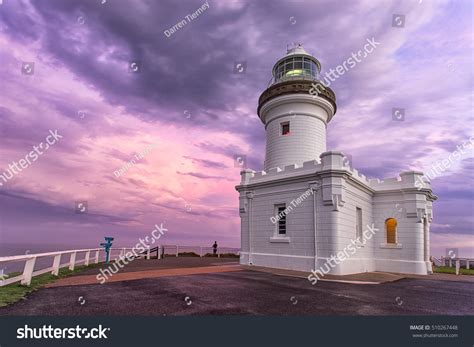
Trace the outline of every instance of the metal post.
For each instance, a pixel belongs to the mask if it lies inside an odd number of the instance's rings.
[[[452,267],[452,260],[450,257],[449,262],[449,267]]]
[[[203,248],[201,245],[200,250],[200,257],[203,257]]]
[[[456,275],[459,275],[460,269],[460,260],[456,260],[455,264],[456,268]]]
[[[220,258],[220,249],[218,246],[217,251],[218,258]]]
[[[159,246],[157,247],[158,253],[157,258],[160,259],[161,259],[161,247]]]
[[[55,256],[53,262],[53,266],[52,275],[58,276],[59,274],[60,262],[61,258],[61,254],[59,254]]]
[[[23,279],[21,280],[21,284],[28,286],[30,286],[31,282],[32,276],[34,269],[36,258],[37,257],[33,257],[33,258],[28,259],[25,264],[23,275]]]
[[[148,247],[147,250],[146,259],[148,259],[149,261],[150,257],[150,247]]]
[[[87,266],[89,266],[90,256],[90,251],[87,251],[85,257],[84,265]]]
[[[180,246],[176,245],[176,257],[178,257],[179,251],[179,247]]]
[[[75,267],[76,256],[76,252],[72,252],[74,253],[71,253],[70,259],[69,270],[73,271]]]
[[[98,264],[99,262],[99,251],[96,251],[95,258],[95,263]]]
[[[466,269],[470,269],[470,260],[466,260]]]

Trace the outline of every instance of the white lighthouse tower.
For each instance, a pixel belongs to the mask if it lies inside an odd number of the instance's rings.
[[[262,94],[259,100],[258,114],[265,126],[266,132],[266,152],[264,169],[267,170],[272,168],[295,164],[299,165],[306,161],[318,159],[322,153],[326,151],[326,129],[327,125],[336,112],[335,94],[328,88],[324,88],[319,95],[313,95],[309,93],[313,83],[317,82],[321,68],[319,61],[305,51],[300,44],[288,50],[287,54],[277,61],[273,68],[273,77],[270,85]]]
[[[397,177],[381,180],[367,178],[356,170],[346,165],[342,152],[326,151],[326,127],[336,112],[336,99],[333,91],[319,82],[321,66],[317,59],[305,51],[300,44],[289,50],[273,67],[271,83],[259,98],[258,115],[266,128],[266,148],[264,170],[259,172],[248,169],[241,171],[241,183],[235,188],[239,193],[239,208],[241,220],[241,263],[268,267],[307,271],[318,278],[328,273],[339,275],[372,271],[424,274],[431,273],[429,238],[429,229],[432,218],[432,202],[436,199],[429,184],[419,185],[424,173],[414,171],[404,172]]]

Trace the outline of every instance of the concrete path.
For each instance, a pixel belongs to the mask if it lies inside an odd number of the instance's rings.
[[[347,275],[332,275],[328,274],[323,276],[319,281],[323,281],[356,284],[377,284],[388,283],[401,280],[402,279],[411,278],[425,280],[438,280],[460,282],[469,282],[474,283],[474,276],[464,275],[456,275],[440,273],[436,273],[428,275],[416,275],[392,273],[380,272],[365,272],[367,273],[362,273]],[[263,272],[269,273],[282,276],[287,276],[307,279],[311,272],[269,268],[258,266],[253,266],[243,265],[242,267],[247,270]]]
[[[319,282],[313,286],[306,278],[287,277],[264,272],[244,270],[181,276],[172,276],[106,283],[102,285],[79,285],[51,288],[42,288],[29,294],[25,299],[5,307],[0,307],[0,316],[11,315],[89,315],[93,316],[150,315],[160,316],[205,315],[392,315],[474,315],[474,288],[473,283],[411,278],[377,285],[366,285],[330,282]]]
[[[107,279],[106,283],[126,281],[145,279],[174,276],[179,276],[203,274],[230,272],[240,271],[243,269],[238,265],[224,265],[222,266],[211,266],[187,268],[180,268],[157,270],[136,271],[124,272],[119,271]],[[80,276],[78,275],[64,278],[49,284],[44,287],[48,288],[70,286],[99,284],[100,282],[95,275],[88,275]]]
[[[397,281],[406,277],[405,275],[380,272],[366,272],[368,273],[363,273],[348,275],[325,275],[318,281],[322,281],[357,284],[379,284]],[[271,273],[276,275],[302,278],[306,279],[311,272],[306,272],[291,270],[269,268],[257,266],[242,266],[247,270]]]

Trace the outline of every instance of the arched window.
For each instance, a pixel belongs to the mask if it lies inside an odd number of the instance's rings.
[[[385,222],[386,235],[386,239],[388,244],[396,244],[397,242],[397,234],[396,236],[397,230],[397,220],[394,218],[388,218]]]

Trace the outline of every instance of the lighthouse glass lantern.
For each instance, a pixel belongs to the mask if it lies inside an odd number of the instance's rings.
[[[287,80],[296,79],[318,80],[321,66],[318,60],[310,55],[298,44],[295,48],[289,49],[287,55],[280,59],[275,65],[273,69],[273,77],[272,84]]]

